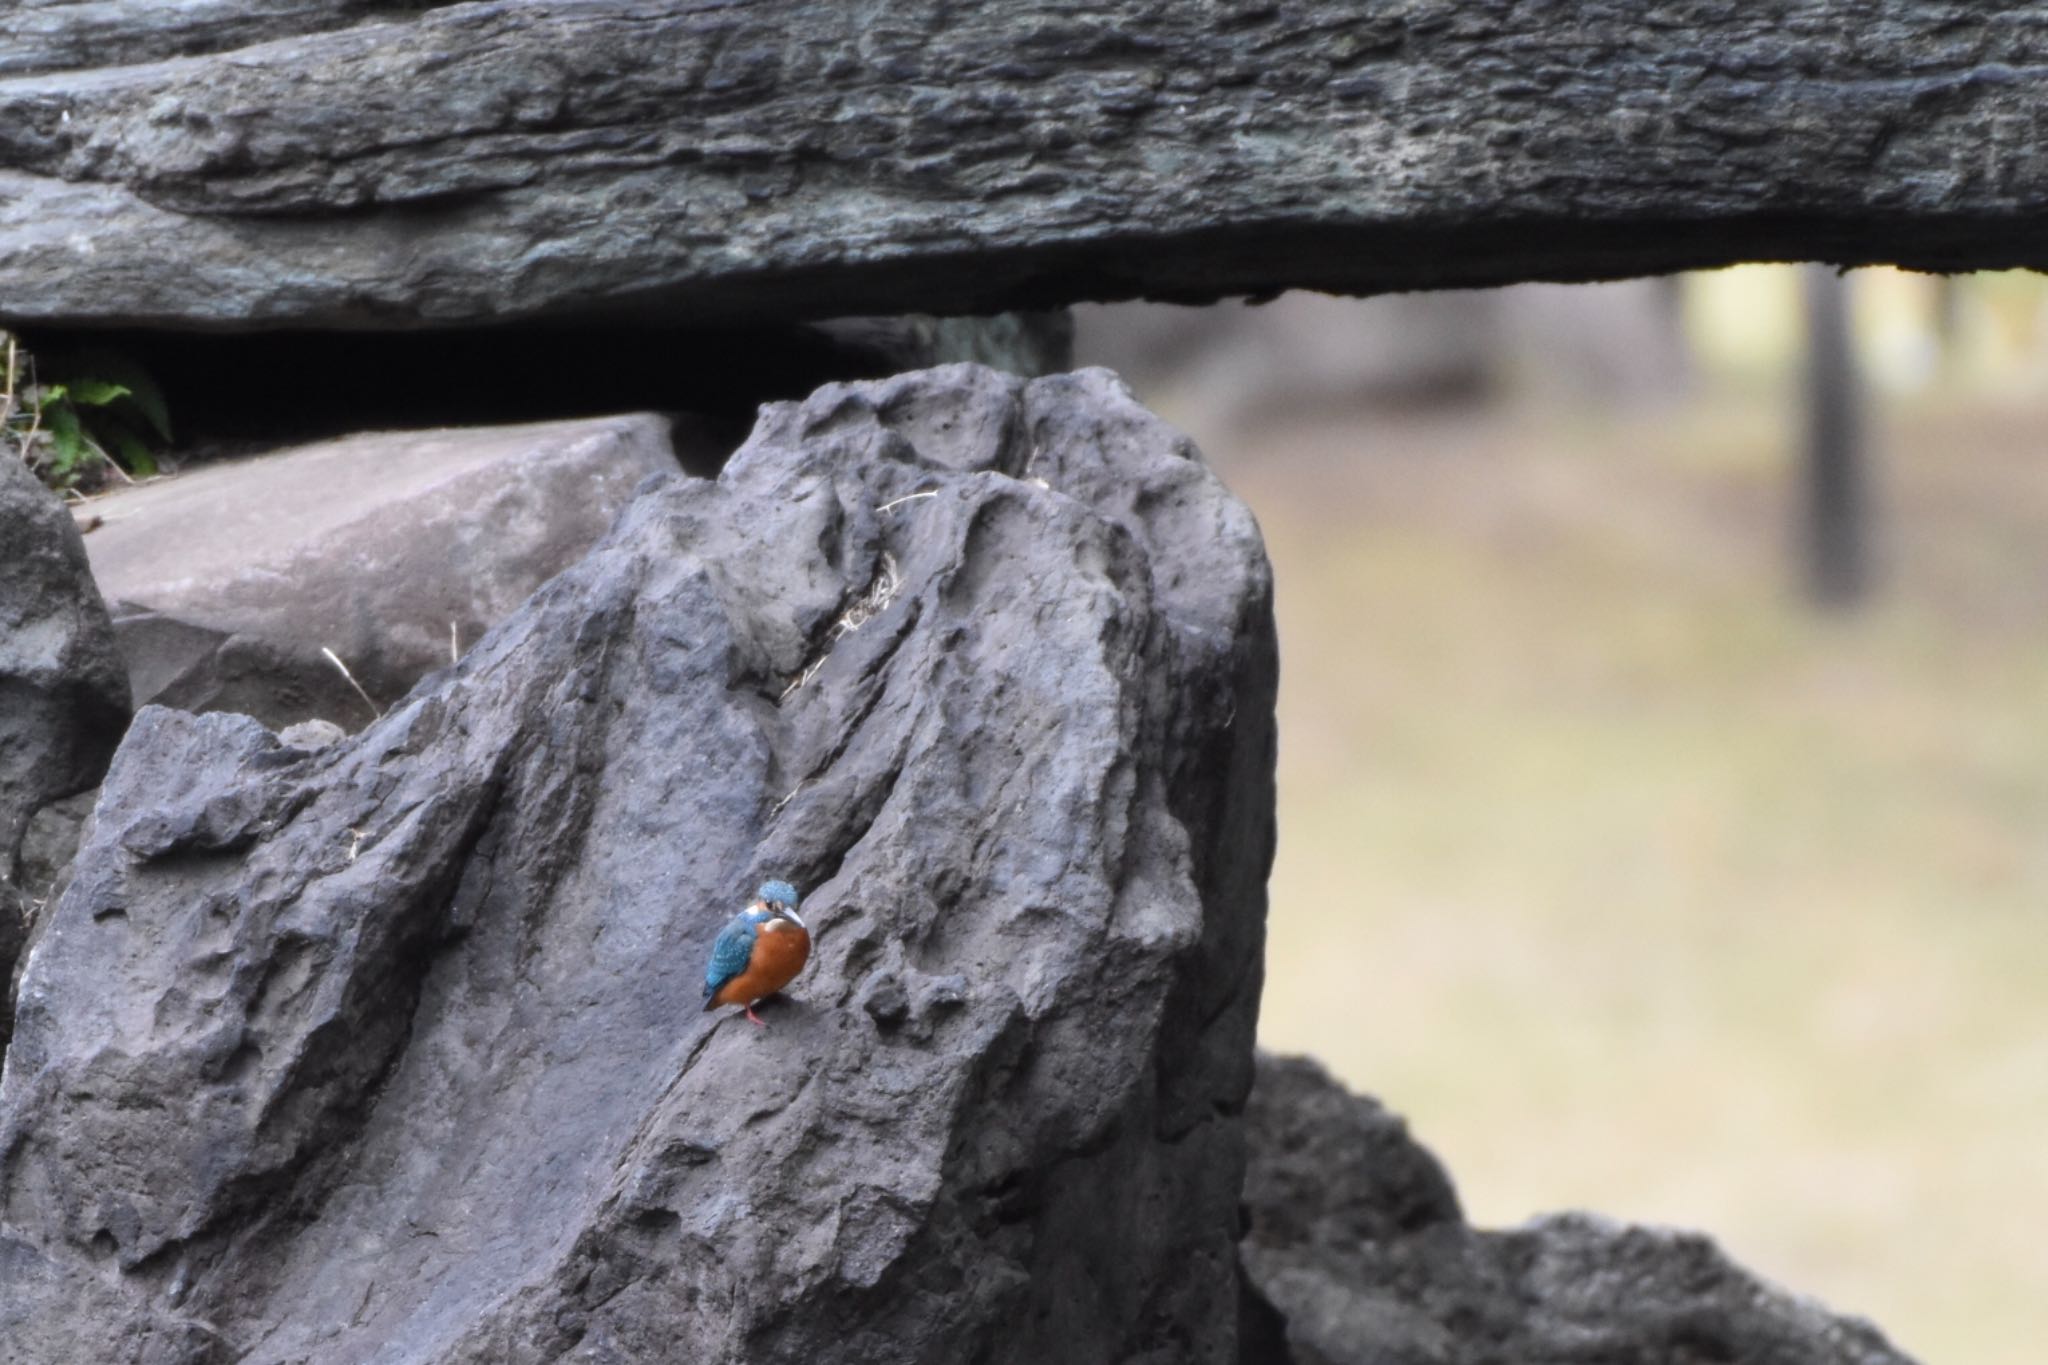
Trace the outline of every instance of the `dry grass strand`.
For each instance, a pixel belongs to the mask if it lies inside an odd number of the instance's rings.
[[[903,585],[901,570],[893,554],[884,551],[875,575],[866,589],[845,607],[826,632],[825,643],[816,656],[788,685],[778,698],[778,703],[784,701],[807,685],[816,675],[838,641],[855,632],[886,609]]]
[[[323,646],[320,651],[334,666],[357,694],[370,708],[377,719],[381,719],[384,713],[355,678],[343,661],[331,648]]]

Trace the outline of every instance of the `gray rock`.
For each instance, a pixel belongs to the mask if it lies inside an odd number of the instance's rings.
[[[35,897],[23,882],[18,862],[24,834],[36,811],[49,802],[83,791],[99,780],[130,716],[128,683],[104,605],[89,572],[78,529],[61,501],[41,486],[22,461],[0,449],[0,983],[7,981],[24,938],[26,913]],[[0,1045],[10,1028],[7,1001],[0,997]]]
[[[1449,1179],[1433,1157],[1410,1138],[1402,1121],[1368,1098],[1351,1096],[1308,1060],[1262,1057],[1247,1117],[1250,1157],[1244,1196],[1250,1227],[1241,1251],[1252,1282],[1283,1314],[1297,1365],[1520,1365],[1697,1365],[1707,1361],[1749,1365],[1913,1365],[1870,1325],[1775,1289],[1734,1265],[1705,1236],[1620,1224],[1582,1213],[1545,1217],[1505,1232],[1477,1231],[1464,1223]]]
[[[886,363],[887,374],[962,362],[979,364],[1031,379],[1073,369],[1074,317],[1068,309],[1037,312],[1006,312],[989,316],[940,318],[917,314],[828,320],[814,327],[852,356],[871,356]]]
[[[385,0],[183,0],[173,5],[138,6],[127,0],[76,0],[56,6],[29,0],[3,0],[0,12],[8,18],[10,41],[0,52],[0,75],[53,70],[76,70],[110,62],[131,63],[213,52],[262,41],[342,27],[393,7]]]
[[[1519,390],[1612,407],[1667,400],[1683,390],[1691,366],[1673,279],[1568,286],[1531,284],[1484,292],[1446,291],[1354,300],[1294,292],[1261,306],[1228,303],[1202,308],[1136,303],[1088,306],[1075,310],[1075,352],[1081,363],[1114,369],[1143,397],[1164,399],[1186,424],[1207,432],[1225,424],[1263,432],[1308,412],[1324,417],[1365,410],[1470,404],[1474,399]]]
[[[358,729],[375,714],[322,651],[332,650],[379,708],[390,704],[513,611],[544,581],[576,560],[600,537],[643,479],[678,468],[665,420],[646,414],[511,427],[359,435],[246,460],[200,466],[178,477],[114,493],[94,504],[102,525],[86,540],[94,572],[110,603],[138,702],[243,712],[277,728],[316,718]]]
[[[148,5],[0,0],[0,30],[29,29],[0,86],[0,298],[15,321],[91,320],[161,326],[400,328],[600,314],[739,323],[912,310],[950,316],[1138,295],[1192,302],[1288,286],[1359,292],[1624,276],[1766,258],[1973,268],[2047,264],[2048,160],[2037,156],[2035,71],[2048,59],[2048,30],[1996,20],[1969,0],[1649,0],[1536,15],[1506,1],[1361,7],[1353,0],[1058,6],[899,0],[878,9],[830,0],[583,0],[571,5],[263,3],[241,18],[218,0]]]
[[[1502,378],[1498,323],[1504,298],[1497,292],[1414,293],[1360,301],[1295,292],[1266,304],[1227,303],[1201,309],[1149,304],[1104,305],[1077,310],[1077,353],[1084,362],[1114,369],[1143,394],[1172,391],[1191,412],[1188,422],[1205,430],[1228,424],[1249,429],[1308,412],[1353,411],[1368,405],[1411,407],[1435,402],[1468,404],[1499,386]]]
[[[328,747],[345,739],[348,733],[339,726],[324,720],[309,720],[285,727],[278,732],[278,741],[281,747],[311,752]]]
[[[0,902],[10,893],[19,904],[12,950],[0,954],[0,1051],[7,1045],[21,973],[47,919],[44,911],[60,897],[68,882],[71,864],[90,820],[98,791],[97,787],[42,805],[29,819],[21,837],[12,888],[0,883]]]
[[[29,818],[21,840],[17,864],[18,882],[24,894],[34,901],[52,901],[73,858],[97,797],[97,787],[43,805]]]
[[[252,719],[145,708],[113,764],[86,842],[22,979],[20,1027],[0,1078],[0,1337],[33,1360],[284,1361],[1216,1362],[1238,1359],[1237,1214],[1270,854],[1275,666],[1268,569],[1250,514],[1106,372],[1023,382],[966,365],[825,390],[771,410],[716,483],[675,477],[638,497],[595,551],[363,733],[319,752],[287,749]],[[803,887],[817,951],[763,1030],[699,1007],[702,962],[722,922],[766,873]]]

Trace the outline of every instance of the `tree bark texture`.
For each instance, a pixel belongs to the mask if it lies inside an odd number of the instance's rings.
[[[2048,7],[1935,0],[936,0],[611,0],[372,7],[355,2],[151,5],[0,3],[0,318],[197,327],[414,327],[581,314],[754,321],[909,310],[956,314],[1143,295],[1192,301],[1297,286],[1353,293],[1611,277],[1760,259],[1890,262],[1931,269],[2039,265],[2048,254],[2048,158],[2041,133]]]

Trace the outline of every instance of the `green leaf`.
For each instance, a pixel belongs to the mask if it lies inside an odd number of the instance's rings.
[[[55,455],[51,466],[59,476],[70,476],[85,460],[87,444],[76,412],[68,402],[60,402],[52,406],[45,406],[44,413]]]
[[[111,446],[120,465],[136,477],[146,478],[158,473],[157,464],[148,448],[133,431],[124,426],[115,426],[103,431],[95,431],[102,439],[100,444]]]
[[[172,427],[162,390],[143,368],[122,352],[94,346],[65,356],[65,373],[71,376],[93,375],[127,390],[128,406],[139,412],[160,440],[167,443],[172,440]]]
[[[147,373],[128,356],[102,347],[64,353],[19,354],[12,376],[14,407],[6,412],[4,437],[12,441],[37,469],[46,484],[54,488],[75,487],[83,474],[111,462],[143,478],[159,472],[152,447],[172,441],[171,424],[161,390]]]
[[[132,395],[132,390],[123,385],[100,379],[82,378],[71,381],[69,388],[72,402],[95,407],[105,407]]]
[[[168,443],[173,439],[171,423],[163,394],[156,384],[146,376],[139,373],[128,377],[131,404],[144,417],[161,441]]]

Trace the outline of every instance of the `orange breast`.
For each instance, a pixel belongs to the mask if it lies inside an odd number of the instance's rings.
[[[810,938],[806,930],[785,921],[772,921],[758,931],[748,968],[721,987],[712,999],[719,1005],[748,1005],[780,990],[797,975],[807,960],[810,949]]]

